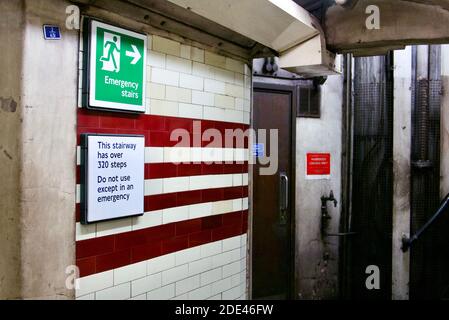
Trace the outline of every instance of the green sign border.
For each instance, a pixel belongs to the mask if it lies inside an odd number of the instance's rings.
[[[85,32],[84,45],[86,49],[84,55],[84,59],[85,63],[83,84],[84,88],[87,88],[87,92],[83,92],[83,106],[89,109],[98,110],[105,110],[121,112],[141,113],[145,113],[146,109],[147,56],[148,44],[148,38],[146,34],[139,33],[126,29],[112,25],[97,20],[89,19],[86,22],[87,27]],[[96,71],[97,63],[96,59],[97,53],[97,40],[96,36],[98,27],[139,39],[144,41],[144,51],[142,56],[143,62],[142,105],[138,105],[121,103],[96,100],[95,94],[96,78]]]

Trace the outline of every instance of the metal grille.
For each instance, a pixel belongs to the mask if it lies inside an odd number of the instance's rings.
[[[429,73],[429,80],[415,79],[413,89],[413,109],[412,116],[413,126],[412,149],[412,180],[411,209],[412,213],[411,226],[412,233],[416,232],[433,214],[440,204],[439,184],[440,174],[440,116],[442,84],[440,78],[440,48],[436,46],[430,46],[428,63]],[[449,252],[447,244],[449,243],[449,215],[445,214],[421,237],[411,249],[410,294],[412,299],[434,299],[449,298]],[[419,62],[416,55],[416,48],[414,48],[414,70],[415,74]]]
[[[304,117],[319,118],[321,109],[321,89],[319,85],[315,85],[313,81],[309,80],[301,80],[298,85],[299,95],[299,102],[297,114],[298,117]]]
[[[393,121],[392,84],[390,72],[390,57],[355,58],[354,101],[354,136],[352,214],[351,219],[352,231],[359,233],[351,242],[351,266],[353,277],[353,282],[351,286],[352,297],[358,299],[389,299],[391,295],[391,261],[392,215],[392,185],[393,170],[392,165]],[[367,290],[365,283],[366,279],[366,268],[371,265],[379,266],[381,274],[381,290]]]

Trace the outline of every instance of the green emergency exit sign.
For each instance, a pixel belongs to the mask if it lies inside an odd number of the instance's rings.
[[[88,97],[88,107],[95,109],[104,109],[135,112],[145,112],[147,40],[147,36],[131,31],[96,21],[90,21],[88,62],[89,64]]]

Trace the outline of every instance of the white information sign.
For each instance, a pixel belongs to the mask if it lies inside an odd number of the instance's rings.
[[[84,194],[82,216],[82,222],[86,224],[140,215],[144,214],[144,191],[145,141],[144,137],[134,136],[92,135],[83,135],[84,163]]]

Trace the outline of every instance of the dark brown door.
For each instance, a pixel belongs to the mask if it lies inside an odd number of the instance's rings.
[[[262,151],[258,156],[277,156],[269,153],[274,142],[269,139],[270,135],[269,130],[278,130],[278,169],[274,175],[261,175],[260,167],[268,167],[268,165],[262,165],[258,162],[254,167],[253,178],[253,225],[252,282],[254,299],[291,299],[294,279],[292,263],[293,247],[292,234],[294,222],[292,213],[293,203],[294,172],[292,164],[293,160],[293,113],[296,108],[296,95],[293,87],[262,85],[255,85],[254,92],[254,130],[266,130],[267,141],[257,141],[258,147]]]

